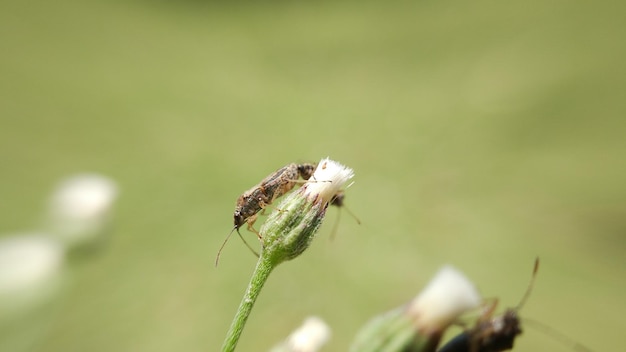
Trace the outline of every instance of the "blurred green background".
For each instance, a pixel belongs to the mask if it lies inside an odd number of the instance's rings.
[[[240,341],[240,351],[264,351],[282,339],[310,314],[320,315],[333,329],[333,338],[325,351],[345,351],[358,329],[373,316],[410,300],[443,263],[453,264],[467,274],[487,297],[499,296],[502,308],[517,304],[527,286],[535,256],[542,260],[535,290],[521,314],[555,328],[600,352],[621,345],[626,293],[626,169],[624,163],[626,28],[623,3],[576,3],[563,1],[497,2],[239,2],[225,4],[196,1],[59,1],[2,2],[0,6],[0,234],[8,234],[37,227],[48,196],[59,179],[78,172],[99,172],[115,179],[120,187],[113,232],[107,246],[90,257],[70,261],[67,284],[51,310],[16,322],[0,341],[1,351],[218,351],[256,260],[236,237],[225,248],[219,268],[214,267],[215,254],[231,227],[236,197],[283,164],[330,157],[356,169],[355,182],[346,195],[347,206],[363,221],[360,226],[343,211],[335,240],[328,240],[339,213],[332,208],[315,244],[301,257],[278,268],[263,291]],[[517,351],[569,350],[529,326],[517,342]],[[255,235],[242,231],[253,244]]]

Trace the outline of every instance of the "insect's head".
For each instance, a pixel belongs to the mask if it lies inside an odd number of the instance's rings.
[[[344,204],[345,193],[343,191],[339,191],[337,194],[336,193],[332,199],[331,198],[330,204],[338,207],[342,207]]]
[[[520,321],[515,310],[509,309],[502,315],[493,318],[489,323],[492,330],[488,333],[481,337],[481,339],[479,351],[503,351],[512,349],[514,344],[515,338],[522,333]]]
[[[314,164],[308,163],[298,164],[298,172],[303,179],[307,180],[311,178],[317,166]]]
[[[242,226],[246,219],[245,219],[240,210],[236,210],[234,213],[234,227],[238,232],[238,229]]]

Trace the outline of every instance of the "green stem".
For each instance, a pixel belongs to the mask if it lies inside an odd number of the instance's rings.
[[[222,346],[222,352],[230,352],[234,351],[244,327],[257,298],[261,291],[271,272],[278,263],[272,260],[272,256],[262,252],[258,261],[245,294],[241,302]]]

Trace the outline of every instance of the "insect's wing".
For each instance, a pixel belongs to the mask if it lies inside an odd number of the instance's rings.
[[[298,177],[298,170],[296,164],[290,164],[278,170],[264,179],[260,185],[263,189],[266,196],[267,196],[270,203],[275,199],[290,191]]]

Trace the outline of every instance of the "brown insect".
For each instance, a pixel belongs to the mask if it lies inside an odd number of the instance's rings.
[[[234,229],[237,230],[245,223],[247,223],[248,230],[255,232],[261,240],[260,234],[252,227],[255,221],[259,212],[272,203],[275,199],[280,197],[290,191],[294,187],[296,183],[300,182],[299,177],[306,181],[313,175],[316,165],[308,163],[300,164],[292,163],[279,169],[267,177],[249,190],[245,192],[238,198],[234,214]]]
[[[237,200],[234,215],[234,226],[222,245],[218,253],[216,260],[216,266],[221,252],[232,233],[235,229],[239,236],[255,255],[258,255],[240,234],[239,229],[245,222],[249,231],[254,232],[261,241],[263,236],[253,227],[259,213],[272,203],[276,199],[290,191],[297,183],[304,182],[298,178],[302,178],[305,181],[311,178],[316,168],[316,164],[306,163],[301,164],[291,163],[277,170],[268,176],[259,183],[242,194]]]
[[[473,328],[458,335],[441,348],[438,352],[497,352],[509,350],[513,348],[515,338],[522,333],[521,324],[517,313],[523,305],[531,292],[539,265],[539,260],[537,257],[535,264],[530,284],[524,296],[517,307],[508,309],[500,316],[493,316],[498,300],[493,300],[486,308],[481,316],[478,320]]]
[[[514,308],[509,308],[502,314],[498,316],[492,316],[495,310],[498,302],[496,298],[487,307],[473,328],[458,335],[451,339],[448,343],[438,350],[438,352],[497,352],[511,350],[514,345],[515,338],[522,333],[521,323],[518,312],[523,306],[531,293],[539,266],[539,258],[536,258],[531,280],[527,289],[519,304]],[[562,343],[577,351],[590,351],[588,348],[573,341],[557,331],[535,321],[530,321],[536,326],[543,328],[544,332],[549,333],[552,337],[557,339]],[[527,318],[525,322],[529,322]]]
[[[439,352],[496,352],[509,350],[513,348],[515,338],[522,333],[520,321],[516,309],[507,309],[502,315],[494,317],[486,315],[480,318],[473,328],[456,336],[440,349]]]

